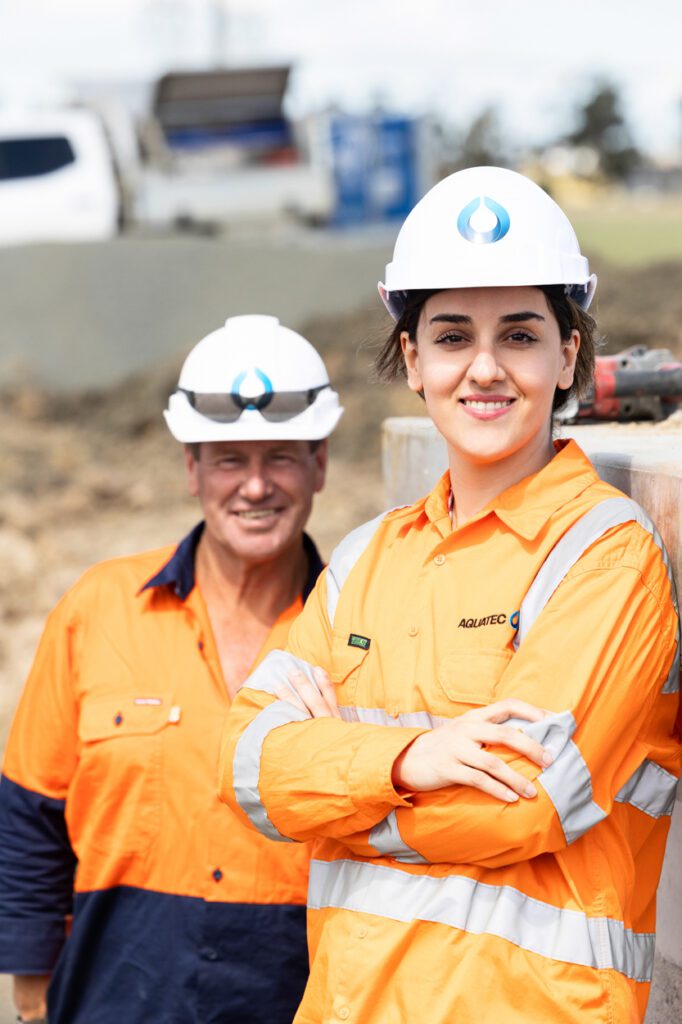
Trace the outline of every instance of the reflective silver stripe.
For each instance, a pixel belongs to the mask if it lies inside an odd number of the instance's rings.
[[[678,631],[676,651],[668,678],[662,692],[666,694],[673,694],[679,692],[680,684],[680,650],[681,644],[679,620],[678,618]]]
[[[407,728],[431,729],[452,720],[446,717],[433,715],[425,711],[399,713],[397,716],[392,716],[383,708],[367,708],[351,706],[341,706],[339,709],[342,719],[348,722],[356,721],[368,724]]]
[[[678,779],[655,762],[646,759],[614,798],[618,802],[631,804],[652,818],[658,818],[671,815],[674,808]]]
[[[373,827],[369,835],[369,842],[377,851],[379,855],[392,857],[397,860],[412,863],[429,863],[425,858],[407,844],[400,833],[394,809],[385,819]]]
[[[271,731],[282,725],[310,718],[309,714],[286,702],[279,700],[267,706],[253,719],[240,738],[236,748],[233,764],[233,784],[237,801],[258,831],[270,839],[278,841],[292,841],[277,830],[270,820],[261,799],[259,790],[260,770],[263,743]]]
[[[650,517],[637,503],[627,498],[615,498],[602,501],[582,516],[564,535],[552,550],[538,572],[521,605],[518,630],[514,639],[514,647],[518,648],[546,604],[572,567],[587,549],[612,527],[627,522],[635,521],[649,532],[660,551],[670,581],[672,597],[676,612],[678,608],[675,583],[668,555],[659,533]],[[680,635],[678,626],[677,649],[675,658],[662,692],[675,693],[679,691],[680,679],[679,665]]]
[[[357,562],[368,546],[376,531],[391,509],[384,512],[350,532],[332,552],[327,569],[326,583],[327,587],[327,609],[330,623],[333,627],[336,610],[341,590],[349,575]]]
[[[519,729],[547,748],[554,758],[553,763],[541,772],[536,781],[541,784],[554,806],[560,821],[566,840],[569,845],[606,817],[606,812],[594,802],[590,772],[578,747],[571,739],[577,727],[573,714],[566,711],[551,715],[538,722],[528,722],[521,719],[510,719],[506,724]]]
[[[242,685],[246,688],[275,695],[276,687],[284,686],[289,688],[288,672],[293,671],[303,672],[319,693],[319,688],[313,674],[312,666],[307,662],[287,652],[275,649],[267,654],[260,664]]]
[[[312,909],[337,908],[372,914],[382,918],[405,922],[419,920],[440,923],[475,935],[486,934],[498,936],[523,949],[547,958],[597,969],[614,969],[636,981],[649,982],[652,976],[655,935],[648,933],[636,933],[615,919],[590,917],[581,911],[559,908],[531,898],[510,886],[494,886],[460,875],[440,877],[410,874],[391,866],[348,860],[327,862],[312,860],[311,865],[308,906]]]

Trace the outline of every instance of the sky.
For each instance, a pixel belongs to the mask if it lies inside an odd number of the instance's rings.
[[[678,42],[682,36],[682,8],[677,0],[459,0],[235,0],[0,0],[0,100],[10,84],[15,93],[43,82],[47,92],[54,82],[100,79],[148,80],[172,67],[200,67],[218,62],[245,63],[295,62],[287,104],[292,115],[308,114],[331,104],[361,112],[379,101],[398,112],[434,114],[461,128],[489,103],[498,106],[505,132],[512,143],[537,144],[570,129],[576,104],[588,95],[596,77],[607,77],[621,87],[627,115],[638,143],[663,158],[679,155],[682,142],[682,64]]]

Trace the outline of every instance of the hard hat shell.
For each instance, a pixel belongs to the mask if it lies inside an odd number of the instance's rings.
[[[179,442],[190,443],[230,440],[319,440],[328,436],[336,426],[343,412],[337,393],[329,387],[324,388],[304,411],[288,420],[270,422],[255,408],[245,408],[235,422],[219,422],[201,414],[193,407],[183,389],[197,393],[241,393],[250,397],[260,393],[265,378],[274,393],[312,390],[330,383],[323,361],[312,345],[299,334],[281,325],[276,317],[261,315],[242,315],[229,318],[224,326],[207,335],[191,350],[181,369],[177,391],[171,395],[164,416],[171,433]]]
[[[527,177],[507,169],[495,167],[475,167],[456,172],[435,185],[412,210],[402,226],[396,241],[392,263],[387,264],[385,284],[379,282],[379,292],[391,316],[399,319],[409,290],[504,286],[565,285],[567,292],[582,308],[587,309],[595,291],[597,278],[590,273],[587,259],[581,255],[578,240],[568,218],[550,196]]]

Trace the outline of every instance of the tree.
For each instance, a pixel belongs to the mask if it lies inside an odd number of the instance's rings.
[[[620,94],[614,85],[605,81],[597,81],[592,93],[576,112],[577,128],[564,139],[571,145],[591,148],[598,154],[600,172],[608,179],[626,180],[642,163],[642,155],[634,142],[622,111]]]
[[[442,174],[449,173],[469,167],[489,165],[498,166],[509,166],[509,156],[500,125],[499,116],[495,107],[487,106],[474,118],[466,130],[462,132],[456,130],[444,133],[443,144],[444,156]]]

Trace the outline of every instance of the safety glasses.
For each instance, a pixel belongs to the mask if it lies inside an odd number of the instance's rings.
[[[332,386],[328,383],[315,388],[298,391],[269,392],[250,397],[232,392],[224,393],[197,392],[179,387],[178,391],[186,395],[192,407],[200,414],[212,420],[223,423],[236,422],[245,410],[257,410],[267,422],[283,422],[298,416],[308,408],[322,391]]]

